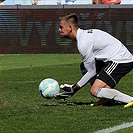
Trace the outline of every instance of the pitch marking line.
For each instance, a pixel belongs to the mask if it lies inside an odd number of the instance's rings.
[[[133,126],[133,122],[128,122],[130,123],[123,123],[123,124],[112,127],[107,128],[105,129],[99,130],[93,133],[109,133],[122,129],[127,128]]]

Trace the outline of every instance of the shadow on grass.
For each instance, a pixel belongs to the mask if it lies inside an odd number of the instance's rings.
[[[56,102],[58,103],[54,102],[56,103],[50,103],[46,102],[41,104],[43,106],[60,106],[64,105],[69,106],[73,106],[80,105],[78,106],[85,105],[90,105],[92,103],[90,102],[86,103],[88,102]]]
[[[97,102],[91,102],[93,101],[89,102],[69,102],[65,101],[63,102],[58,102],[50,103],[46,102],[41,104],[43,106],[89,106],[87,105],[91,106],[89,105],[94,104],[94,106],[110,106],[123,105],[123,103],[116,102],[114,101],[110,101],[105,104],[97,104]]]

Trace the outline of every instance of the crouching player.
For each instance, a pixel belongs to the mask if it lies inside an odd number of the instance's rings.
[[[75,40],[77,44],[77,47],[82,58],[83,66],[87,71],[82,77],[79,81],[72,86],[68,87],[64,87],[64,92],[60,93],[55,96],[55,98],[60,99],[66,99],[71,97],[72,96],[89,82],[91,82],[92,86],[91,85],[90,93],[94,96],[101,99],[101,98],[108,99],[121,102],[126,103],[125,108],[129,107],[133,105],[133,97],[123,93],[113,88],[118,84],[118,83],[121,79],[123,77],[133,69],[133,57],[132,55],[124,45],[117,39],[111,35],[106,32],[97,29],[93,29],[85,30],[79,28],[78,23],[78,17],[74,14],[68,14],[70,15],[65,15],[61,17],[60,18],[60,25],[59,30],[58,30],[61,36],[62,37],[72,39],[70,40]],[[98,68],[97,65],[98,63]],[[99,69],[98,71],[97,68]]]

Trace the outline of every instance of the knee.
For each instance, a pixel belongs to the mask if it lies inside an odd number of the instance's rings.
[[[91,88],[90,91],[91,95],[96,96],[99,89],[100,88],[96,89],[98,88]]]

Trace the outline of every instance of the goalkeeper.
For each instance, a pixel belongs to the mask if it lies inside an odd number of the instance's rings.
[[[55,98],[60,99],[66,99],[71,97],[72,96],[89,82],[90,82],[92,86],[91,85],[90,93],[94,96],[101,99],[101,98],[108,99],[121,102],[127,104],[123,107],[129,107],[133,105],[133,97],[123,93],[113,88],[118,84],[118,83],[121,79],[123,77],[133,69],[133,57],[132,55],[124,45],[117,39],[106,32],[97,29],[93,29],[85,30],[79,28],[78,23],[78,17],[74,14],[68,14],[70,15],[65,15],[61,17],[60,18],[60,25],[59,30],[58,30],[62,38],[68,38],[77,42],[77,47],[82,57],[82,62],[81,66],[83,69],[81,70],[85,70],[87,71],[79,81],[72,86],[66,86],[62,87],[64,90],[64,92],[60,93],[55,96]]]

